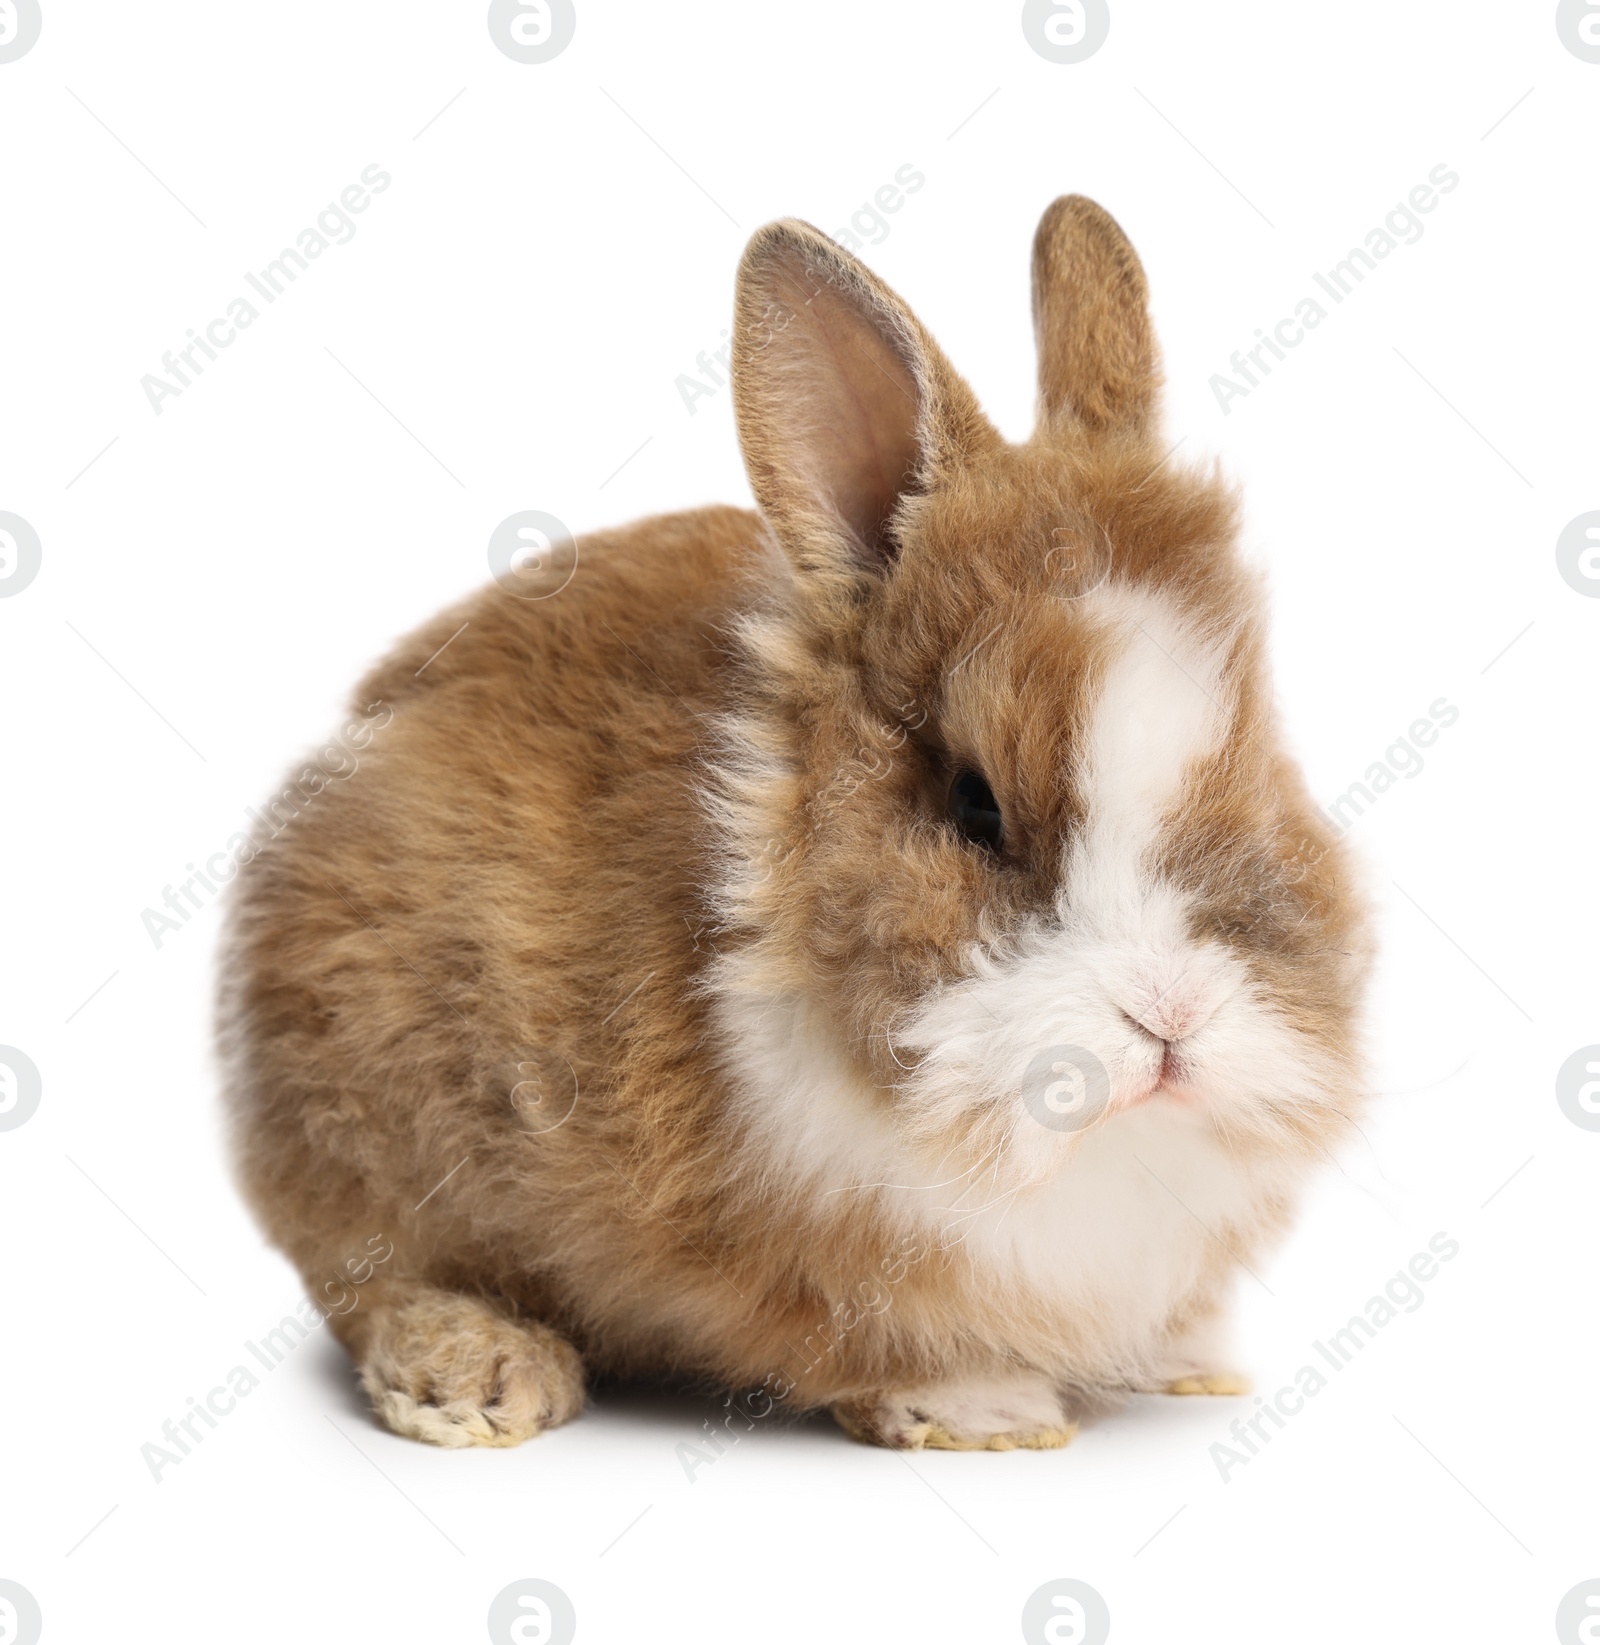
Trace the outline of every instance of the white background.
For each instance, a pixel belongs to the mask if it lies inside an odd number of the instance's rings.
[[[516,1578],[544,1577],[573,1598],[580,1640],[1016,1640],[1026,1597],[1058,1576],[1092,1583],[1126,1641],[1545,1640],[1562,1594],[1599,1573],[1594,1288],[1600,1141],[1557,1107],[1556,1069],[1599,1035],[1593,688],[1599,606],[1557,575],[1557,533],[1599,503],[1594,178],[1600,72],[1562,47],[1551,5],[1121,3],[1095,57],[1059,67],[1029,49],[1014,6],[580,3],[576,40],[555,62],[523,67],[494,49],[481,4],[45,5],[42,39],[0,78],[0,504],[39,532],[42,571],[0,610],[5,862],[0,1034],[42,1070],[40,1110],[0,1139],[1,1570],[41,1604],[45,1640],[482,1640],[490,1599]],[[908,163],[927,177],[864,255],[922,315],[1010,437],[1031,426],[1028,248],[1040,211],[1060,192],[1087,192],[1117,215],[1146,261],[1169,378],[1169,438],[1242,480],[1249,551],[1269,572],[1283,712],[1319,799],[1342,793],[1440,696],[1460,719],[1351,829],[1382,909],[1371,1123],[1310,1198],[1294,1238],[1240,1293],[1246,1366],[1271,1393],[1440,1230],[1462,1248],[1406,1312],[1225,1483],[1209,1450],[1251,1401],[1141,1400],[1057,1454],[899,1456],[848,1444],[827,1421],[755,1433],[690,1479],[677,1450],[714,1410],[683,1398],[610,1398],[573,1425],[513,1452],[437,1452],[375,1430],[340,1351],[319,1331],[157,1484],[139,1452],[299,1300],[297,1276],[263,1244],[228,1180],[208,1035],[218,906],[154,947],[140,913],[231,836],[291,760],[331,730],[357,674],[397,636],[485,578],[489,531],[515,509],[547,509],[577,531],[747,493],[725,389],[686,410],[674,381],[722,341],[742,242],[764,220],[798,214],[832,232]],[[192,387],[154,413],[139,384],[373,162],[393,187]],[[1223,415],[1208,384],[1441,162],[1461,184],[1267,381]]]

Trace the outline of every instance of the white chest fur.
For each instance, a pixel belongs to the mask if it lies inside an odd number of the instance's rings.
[[[1018,1186],[999,1168],[942,1171],[909,1144],[884,1102],[867,1091],[798,1001],[723,995],[721,1006],[729,1058],[737,1078],[747,1169],[821,1223],[870,1196],[898,1233],[934,1250],[959,1246],[1000,1315],[1070,1317],[1101,1372],[1120,1370],[1136,1380],[1161,1354],[1160,1328],[1230,1248],[1230,1231],[1254,1222],[1273,1173],[1233,1158],[1197,1110],[1162,1096],[1107,1119],[1081,1136],[1069,1160],[1049,1180]]]

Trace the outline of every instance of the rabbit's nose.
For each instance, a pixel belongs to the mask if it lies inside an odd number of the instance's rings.
[[[1170,1044],[1182,1040],[1200,1028],[1213,1012],[1203,1000],[1192,995],[1180,995],[1170,992],[1133,1004],[1123,1003],[1120,1008],[1130,1021],[1154,1037]]]

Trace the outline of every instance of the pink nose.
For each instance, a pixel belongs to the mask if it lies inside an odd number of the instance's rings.
[[[1122,1008],[1131,1021],[1156,1038],[1169,1042],[1180,1041],[1200,1027],[1210,1014],[1201,1003],[1191,998],[1160,996],[1137,1009]]]

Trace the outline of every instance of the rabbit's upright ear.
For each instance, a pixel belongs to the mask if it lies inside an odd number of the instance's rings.
[[[807,223],[787,219],[757,231],[744,254],[738,277],[732,380],[740,439],[754,495],[799,569],[807,573],[856,580],[862,572],[882,572],[897,552],[897,513],[904,498],[936,488],[941,476],[999,440],[968,388],[902,301],[852,256]]]
[[[1032,305],[1039,360],[1039,423],[1046,434],[1070,434],[1073,430],[1146,432],[1160,381],[1158,357],[1148,315],[1148,290],[1143,268],[1132,246],[1114,219],[1093,201],[1074,195],[1058,198],[1045,212],[1035,236],[1032,271]]]

